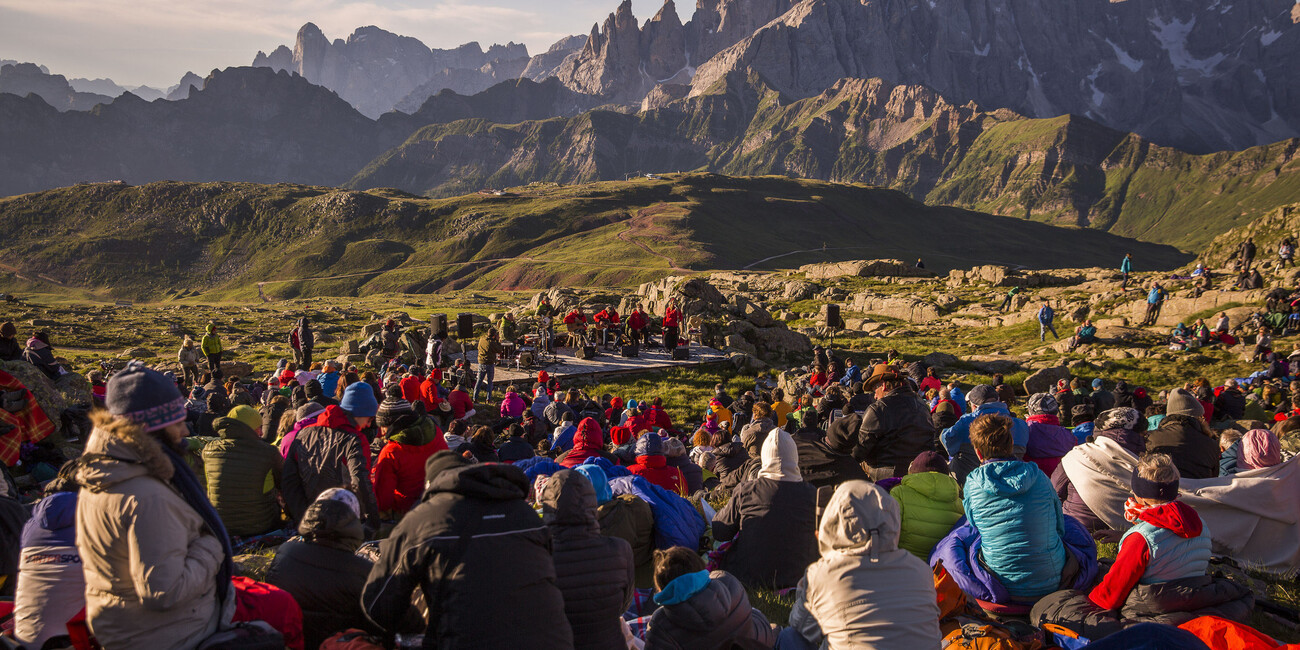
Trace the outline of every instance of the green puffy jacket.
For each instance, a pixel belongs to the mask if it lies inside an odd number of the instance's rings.
[[[906,476],[889,492],[901,505],[901,530],[899,546],[926,562],[937,543],[950,532],[955,523],[964,516],[960,489],[956,480],[948,475],[935,472],[925,472]]]
[[[204,446],[202,453],[207,489],[211,501],[232,536],[258,535],[279,528],[281,524],[280,509],[276,492],[283,463],[283,459],[276,448],[260,439],[254,430],[243,423],[231,418],[218,418],[213,425],[219,437]]]

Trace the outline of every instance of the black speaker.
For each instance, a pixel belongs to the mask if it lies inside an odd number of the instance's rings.
[[[621,346],[621,356],[627,358],[635,358],[639,356],[639,345],[635,343]]]
[[[471,338],[473,334],[473,315],[470,313],[458,313],[457,318],[457,336],[462,339],[467,338]]]
[[[576,352],[576,356],[581,359],[588,360],[594,359],[597,353],[597,347],[594,345],[586,345]]]
[[[448,332],[448,319],[446,314],[440,313],[434,313],[430,317],[431,336],[436,337],[441,334],[445,336]]]
[[[690,356],[688,347],[680,346],[673,349],[672,356],[673,360],[689,360]]]
[[[837,304],[826,304],[826,326],[832,328],[839,328],[844,327],[840,318],[840,306]]]

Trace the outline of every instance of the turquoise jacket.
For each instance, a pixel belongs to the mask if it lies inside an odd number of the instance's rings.
[[[983,559],[988,568],[1003,584],[1013,599],[1028,601],[1036,600],[1059,589],[1066,560],[1066,551],[1063,540],[1065,529],[1061,503],[1047,476],[1033,463],[1011,460],[998,460],[984,463],[969,474],[965,483],[963,505],[969,521],[981,535]]]

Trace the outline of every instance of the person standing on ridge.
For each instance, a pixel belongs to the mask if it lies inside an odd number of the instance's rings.
[[[1250,270],[1256,253],[1256,247],[1253,241],[1253,237],[1249,237],[1239,246],[1239,257],[1241,265],[1241,270],[1246,271]]]
[[[294,330],[298,342],[297,355],[300,357],[299,362],[300,367],[309,368],[312,363],[312,353],[314,346],[314,335],[309,324],[307,317],[303,316],[297,323]]]
[[[1038,321],[1040,325],[1040,342],[1045,341],[1045,335],[1048,330],[1059,340],[1059,335],[1054,328],[1053,322],[1054,318],[1054,311],[1051,307],[1048,301],[1044,301],[1037,314]]]
[[[1123,276],[1121,290],[1126,292],[1132,268],[1131,254],[1126,253],[1121,263],[1120,270]]]
[[[201,340],[201,350],[206,358],[209,372],[215,377],[221,377],[220,365],[223,348],[222,342],[216,332],[216,325],[210,322],[206,327],[206,334]]]

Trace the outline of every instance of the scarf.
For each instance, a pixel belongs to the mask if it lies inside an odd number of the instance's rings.
[[[161,446],[172,463],[174,471],[171,483],[178,491],[182,497],[200,516],[208,528],[221,542],[224,556],[221,566],[216,576],[216,593],[219,603],[224,603],[228,596],[232,584],[233,570],[233,550],[229,536],[218,514],[210,503],[206,491],[180,454],[169,445],[164,442]]]
[[[1131,523],[1137,523],[1142,513],[1156,506],[1151,506],[1145,505],[1137,501],[1136,497],[1129,497],[1124,504],[1124,519]]]

